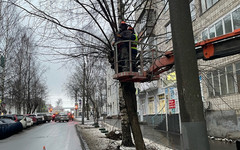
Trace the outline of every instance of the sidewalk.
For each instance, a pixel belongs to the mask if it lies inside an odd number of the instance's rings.
[[[178,134],[169,133],[158,130],[151,126],[145,125],[140,125],[141,130],[144,138],[149,140],[157,144],[165,146],[172,149],[180,149],[180,135]],[[119,119],[106,119],[105,122],[106,123],[111,125],[116,128],[121,129],[121,120]]]
[[[98,128],[95,128],[91,125],[93,124],[93,120],[92,119],[88,120],[84,119],[84,125],[81,124],[81,118],[75,118],[74,120],[79,122],[79,123],[76,128],[80,133],[79,137],[81,142],[84,147],[83,146],[82,150],[89,149],[91,150],[95,148],[91,146],[94,145],[99,149],[97,150],[113,149],[114,145],[116,147],[120,145],[121,145],[121,141],[116,141],[106,138],[105,134],[101,133]],[[149,128],[145,125],[141,125],[141,129],[143,133],[145,144],[147,148],[147,149],[156,150],[170,150],[169,146],[165,146],[167,145],[171,145],[169,143],[165,144],[161,144],[163,143],[157,141],[169,141],[165,135],[162,135],[157,132],[153,128]],[[108,131],[121,130],[121,124],[120,120],[114,119],[106,119],[105,122],[101,119],[100,118],[99,123],[100,127],[105,127]],[[120,147],[122,148],[120,149],[127,150],[135,150],[135,148]],[[176,149],[178,148],[173,148]]]
[[[168,133],[155,129],[154,128],[154,127],[146,125],[140,125],[143,137],[144,137],[145,145],[157,145],[157,148],[161,150],[172,149],[176,149],[180,150],[181,149],[180,136],[181,135]],[[220,141],[212,140],[209,139],[210,149],[213,150],[227,150],[225,149],[232,150],[236,150],[236,144],[234,143],[229,143]],[[99,122],[100,127],[104,127],[105,128],[109,131],[117,130],[121,130],[121,121],[118,119],[108,119],[104,120],[100,119]],[[92,127],[93,121],[92,119],[88,120],[85,119],[84,123],[87,127],[86,128]],[[93,134],[100,133],[99,137],[103,140],[106,136],[100,132],[98,128],[94,128],[95,129],[93,133]],[[81,118],[76,118],[75,121],[79,121],[79,122],[81,126]],[[94,135],[89,135],[92,137],[90,138],[95,138]],[[118,141],[118,145],[122,143]],[[87,134],[89,134],[88,131]],[[115,141],[110,141],[113,142]],[[108,149],[111,150],[113,149]]]

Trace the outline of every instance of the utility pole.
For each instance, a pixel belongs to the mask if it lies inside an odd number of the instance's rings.
[[[172,36],[175,61],[176,72],[177,80],[177,84],[180,106],[180,112],[182,124],[182,149],[187,150],[209,150],[209,146],[206,127],[206,123],[204,118],[203,109],[203,103],[201,97],[199,78],[195,48],[193,34],[191,18],[189,4],[189,0],[169,0],[170,18],[172,30]]]

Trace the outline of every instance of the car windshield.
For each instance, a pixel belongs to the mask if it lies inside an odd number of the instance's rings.
[[[17,115],[17,119],[20,120],[24,119],[23,118],[23,115]]]

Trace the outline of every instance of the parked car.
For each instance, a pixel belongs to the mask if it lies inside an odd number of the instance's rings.
[[[27,128],[27,121],[25,116],[23,119],[18,122],[22,123],[22,125],[24,129]]]
[[[39,121],[39,123],[45,123],[46,122],[44,118],[44,115],[42,113],[39,113],[35,114],[37,118]]]
[[[22,123],[20,122],[16,122],[11,119],[7,118],[4,118],[0,119],[0,139],[2,139],[10,136],[22,130],[23,128]]]
[[[10,124],[17,123],[11,119],[7,118],[4,118],[0,119],[0,121],[3,123]]]
[[[37,121],[36,115],[32,114],[27,114],[24,116],[26,116],[32,119],[33,123],[34,124],[32,125],[37,124],[38,120]]]
[[[33,125],[33,121],[32,118],[26,116],[25,118],[26,118],[27,127],[29,127]]]
[[[55,118],[55,122],[59,121],[60,122],[61,122],[64,121],[62,122],[67,121],[68,123],[69,119],[69,118],[67,114],[58,114]]]
[[[17,115],[15,114],[7,114],[9,115],[4,115],[0,116],[0,118],[6,118],[14,120],[16,123],[18,120]]]
[[[47,112],[45,119],[46,121],[50,122],[52,119],[52,115],[48,113]]]

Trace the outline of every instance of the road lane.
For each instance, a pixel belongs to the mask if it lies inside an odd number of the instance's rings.
[[[63,123],[55,122],[50,122],[52,123],[47,123],[33,127],[32,127],[10,137],[6,139],[2,140],[0,140],[0,150],[43,150],[43,146],[45,146],[47,150],[81,150],[81,145],[74,126],[77,122],[68,122]]]

